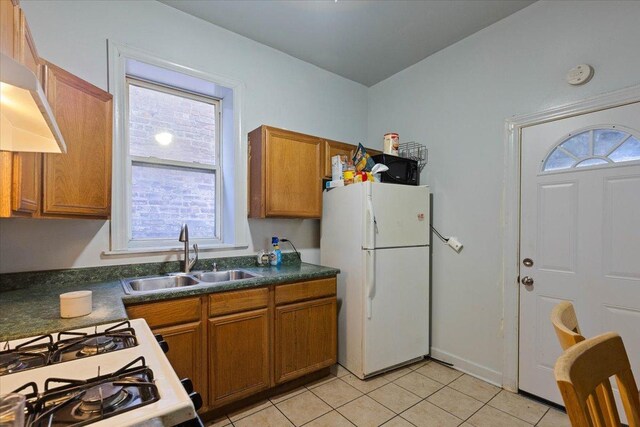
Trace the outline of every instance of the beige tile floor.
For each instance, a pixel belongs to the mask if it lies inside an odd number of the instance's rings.
[[[393,371],[366,381],[361,381],[339,365],[335,365],[330,376],[287,393],[227,415],[207,425],[213,427],[235,426],[242,427],[278,427],[297,426],[320,427],[371,427],[375,426],[396,427],[518,427],[522,426],[555,427],[570,427],[568,417],[562,412],[530,399],[509,392],[433,361],[426,361]]]

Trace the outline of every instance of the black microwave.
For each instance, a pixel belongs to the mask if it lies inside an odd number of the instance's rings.
[[[407,185],[419,185],[420,174],[417,161],[415,160],[387,154],[379,154],[372,157],[375,163],[380,163],[386,165],[390,170],[381,173],[381,182],[392,183]]]

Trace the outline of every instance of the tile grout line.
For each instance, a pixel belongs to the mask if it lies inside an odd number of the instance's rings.
[[[543,414],[539,420],[534,423],[532,423],[517,416],[501,409],[489,404],[490,401],[498,395],[496,394],[491,400],[484,405],[484,406],[488,406],[501,412],[511,416],[517,419],[527,423],[530,425],[534,426],[538,424],[542,418],[547,413],[550,408],[548,407],[544,414]]]
[[[369,394],[364,394],[367,396],[375,402],[379,404],[385,408],[389,410],[395,414],[395,416],[398,416],[403,412],[419,403],[421,402],[419,401],[415,403],[417,404],[412,405],[401,412],[399,412],[399,413],[392,409],[388,407],[374,398],[373,396],[369,396]],[[411,394],[421,399],[422,401],[422,398],[414,393],[392,382],[385,384],[385,386],[392,383],[401,388]],[[372,390],[372,392],[374,391],[376,390]]]
[[[265,407],[249,414],[243,416],[234,421],[230,419],[232,418],[227,414],[226,415],[229,420],[230,420],[231,424],[235,426],[235,423],[254,414],[258,412],[260,412],[265,409],[267,409],[267,407]],[[272,400],[268,399],[265,401],[267,402],[272,406],[276,406],[270,401]]]
[[[542,420],[547,414],[551,409],[551,407],[548,407],[544,414],[542,416],[534,426],[538,426]]]
[[[412,405],[399,414],[398,415],[406,421],[415,426],[412,422],[403,417],[402,414],[409,410],[410,409],[425,401],[428,403],[433,404],[433,403],[428,401],[427,399],[439,391],[443,389],[441,388],[425,397],[426,398],[421,398],[421,400],[413,405]],[[434,406],[436,406],[451,415],[458,419],[461,419],[442,408],[434,404]],[[406,389],[398,384],[398,386],[410,392],[410,391]],[[463,422],[465,421],[464,419]]]
[[[292,420],[287,417],[281,409],[276,406],[278,405],[273,405],[276,409],[278,411],[295,427],[296,425]]]
[[[345,384],[350,386],[359,392],[361,395],[342,404],[334,408],[330,403],[326,401],[320,396],[313,392],[313,390],[309,390],[312,394],[325,403],[334,410],[338,411],[337,410],[337,409],[344,406],[365,395],[367,395],[344,381],[341,382],[345,383]]]

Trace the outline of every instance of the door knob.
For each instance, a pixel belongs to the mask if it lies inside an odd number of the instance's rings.
[[[524,276],[521,280],[521,283],[526,286],[529,286],[534,284],[534,279],[528,276]]]

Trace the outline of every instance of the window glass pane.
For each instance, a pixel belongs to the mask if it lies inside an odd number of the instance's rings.
[[[188,223],[190,238],[215,238],[215,172],[133,163],[132,168],[132,209],[131,213],[132,239],[169,238],[177,241],[182,223]]]
[[[596,158],[591,158],[582,161],[575,166],[578,167],[582,167],[598,165],[607,164],[608,162],[602,159]]]
[[[629,134],[611,129],[595,129],[594,132],[594,154],[601,156],[606,156],[612,148],[624,138]]]
[[[574,164],[574,159],[562,151],[556,148],[547,159],[544,166],[543,170],[548,171],[564,169],[570,168]]]
[[[608,157],[615,162],[620,162],[638,160],[640,159],[640,141],[634,137],[631,137],[627,140],[610,155]]]
[[[216,114],[215,105],[185,97],[178,96],[160,91],[129,84],[129,138],[131,155],[208,164],[215,164],[215,120]]]
[[[561,144],[561,148],[562,147],[578,158],[587,157],[591,155],[590,148],[590,131],[586,131],[572,137]]]

